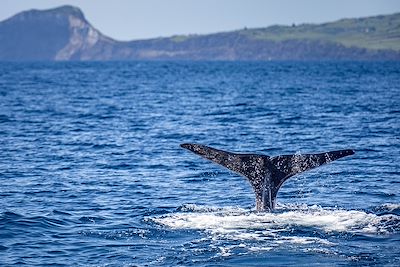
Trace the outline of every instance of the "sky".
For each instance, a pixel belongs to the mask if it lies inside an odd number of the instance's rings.
[[[202,34],[241,29],[245,27],[249,28],[264,27],[276,24],[290,25],[292,24],[329,22],[343,18],[362,17],[400,12],[400,0],[195,0],[74,0],[0,0],[0,20],[6,19],[19,12],[30,9],[47,9],[65,5],[74,5],[81,9],[90,23],[104,34],[118,40],[130,40],[172,36],[182,34]]]

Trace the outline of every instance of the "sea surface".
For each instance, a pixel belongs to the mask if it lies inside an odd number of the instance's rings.
[[[33,266],[53,265],[64,266],[318,266],[400,266],[400,62],[176,62],[4,63],[0,64],[0,266],[20,265]],[[246,179],[203,159],[178,146],[186,142],[194,142],[230,151],[271,155],[311,153],[352,148],[356,154],[289,179],[279,191],[277,209],[272,213],[256,211],[253,190]]]

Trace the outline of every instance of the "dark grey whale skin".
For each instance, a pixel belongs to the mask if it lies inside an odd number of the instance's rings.
[[[295,175],[333,161],[355,153],[352,149],[333,151],[315,154],[305,154],[283,155],[273,157],[257,154],[240,154],[225,151],[198,144],[186,143],[179,145],[183,148],[190,150],[190,151],[227,168],[247,178],[254,190],[256,198],[256,207],[257,211],[271,211],[275,208],[276,198],[278,191],[284,182],[289,178]]]

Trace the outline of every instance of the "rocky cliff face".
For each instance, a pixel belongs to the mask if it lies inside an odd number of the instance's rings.
[[[78,60],[89,60],[97,56],[103,57],[108,47],[112,47],[116,42],[104,36],[97,30],[88,23],[81,12],[73,9],[70,7],[64,7],[66,10],[65,15],[67,18],[67,25],[64,26],[68,28],[68,42],[58,51],[54,57],[55,60],[69,60],[73,59]],[[69,8],[71,12],[67,12]],[[97,48],[101,47],[101,49]]]
[[[0,59],[5,60],[89,60],[100,54],[104,54],[108,47],[112,47],[116,42],[102,35],[99,31],[92,27],[85,18],[82,12],[77,8],[69,6],[64,6],[59,8],[44,11],[32,10],[23,12],[12,17],[0,23]]]
[[[400,60],[400,49],[396,49],[398,42],[392,38],[400,38],[399,15],[393,15],[388,19],[384,16],[354,20],[344,20],[332,23],[317,25],[303,25],[297,29],[283,26],[276,26],[260,29],[244,30],[205,35],[181,36],[126,42],[119,42],[103,35],[86,20],[83,14],[78,8],[70,6],[65,6],[54,9],[41,11],[33,10],[22,12],[0,23],[0,60],[6,61],[25,60],[198,60]],[[379,48],[380,38],[387,40],[385,47]],[[374,29],[374,35],[365,31],[364,25],[370,29]],[[373,50],[369,47],[367,41],[374,44]],[[388,30],[382,30],[386,24],[390,26]],[[385,36],[385,31],[389,33],[389,40]],[[359,38],[361,45],[353,40]],[[356,30],[361,26],[361,31]],[[388,21],[385,25],[382,21]]]

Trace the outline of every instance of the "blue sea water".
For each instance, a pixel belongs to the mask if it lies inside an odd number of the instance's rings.
[[[355,266],[367,265],[400,266],[400,63],[384,62],[139,62],[76,63],[0,63],[0,265],[119,266],[278,266],[286,265]],[[309,153],[352,148],[356,154],[289,179],[279,191],[277,209],[273,213],[255,212],[253,191],[245,179],[202,159],[178,146],[185,142],[195,142],[230,151],[260,153],[273,156],[282,154]]]

